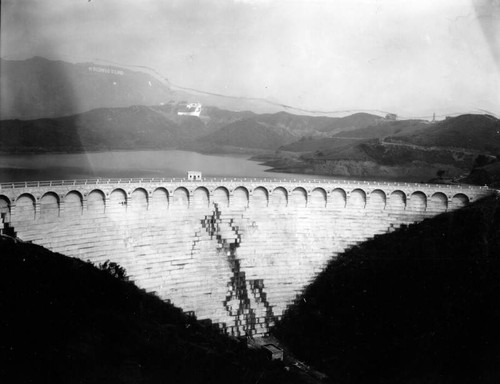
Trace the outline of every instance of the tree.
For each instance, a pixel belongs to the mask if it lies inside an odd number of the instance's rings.
[[[107,272],[112,276],[122,281],[127,279],[126,270],[118,264],[114,262],[110,262],[110,260],[108,260],[103,263],[99,264],[98,268],[103,271]]]

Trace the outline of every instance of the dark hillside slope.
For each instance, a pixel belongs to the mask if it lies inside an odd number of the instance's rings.
[[[422,146],[436,146],[464,148],[490,152],[496,154],[500,152],[500,120],[490,115],[479,115],[467,114],[447,119],[432,125],[427,129],[405,136],[397,136],[396,140]]]
[[[180,119],[174,116],[175,120],[169,115],[148,107],[139,106],[124,108],[102,108],[76,115],[51,119],[50,118],[24,121],[20,120],[7,120],[1,121],[0,130],[0,151],[13,152],[58,151],[85,151],[122,149],[162,149],[176,146],[200,134],[205,128],[204,124],[196,117],[185,116]]]
[[[276,330],[278,337],[303,359],[327,374],[337,383],[500,383],[500,201],[495,197],[491,197],[458,211],[440,216],[377,238],[348,251],[332,262],[288,312]]]
[[[199,142],[212,143],[224,146],[230,146],[247,148],[270,149],[276,149],[283,145],[290,143],[298,139],[298,136],[294,135],[287,129],[282,127],[264,124],[253,119],[247,119],[234,122],[222,128],[211,134],[198,139]]]
[[[134,284],[123,281],[85,262],[50,252],[38,246],[13,242],[0,237],[0,383],[52,383],[214,383],[297,382],[295,376],[284,371],[282,364],[271,364],[259,352],[243,348],[230,339],[186,316],[178,309],[138,289]]]

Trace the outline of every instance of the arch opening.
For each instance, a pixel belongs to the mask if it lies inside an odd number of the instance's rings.
[[[92,215],[96,215],[103,214],[105,210],[105,195],[103,191],[99,190],[92,190],[87,197],[87,211]]]
[[[376,210],[384,210],[386,206],[386,193],[379,189],[371,192],[368,200],[368,204],[367,205],[369,209]]]
[[[174,191],[172,201],[171,208],[174,209],[187,209],[189,206],[189,193],[187,189],[183,187],[179,187]]]
[[[387,205],[386,205],[390,210],[395,211],[401,211],[405,210],[406,206],[406,195],[403,191],[397,190],[395,191],[394,191],[390,194],[390,198]]]
[[[288,192],[282,187],[278,187],[273,190],[273,191],[270,197],[270,205],[273,207],[286,207],[288,204]]]
[[[110,194],[108,200],[108,205],[106,208],[106,213],[112,215],[121,215],[125,213],[127,209],[127,204],[128,204],[126,192],[120,188],[118,189],[114,189]]]
[[[300,187],[293,189],[291,196],[291,206],[297,208],[305,208],[307,205],[307,193],[305,189],[301,187]]]
[[[59,196],[52,192],[48,192],[43,195],[40,201],[40,219],[51,219],[55,218],[59,216],[60,207],[59,200]]]
[[[251,206],[257,208],[263,208],[268,206],[268,191],[263,187],[257,187],[253,192]]]
[[[35,220],[35,199],[33,195],[25,193],[19,196],[16,200],[16,211],[15,220]]]
[[[0,224],[1,226],[1,221],[6,222],[10,222],[10,209],[11,205],[10,200],[9,198],[3,195],[0,195],[0,220],[1,218]]]
[[[132,210],[138,212],[144,211],[142,212],[144,212],[148,210],[148,201],[149,199],[148,194],[146,190],[142,188],[136,188],[132,193],[130,199],[130,205]]]
[[[233,197],[232,195],[231,203],[232,207],[239,208],[241,208],[248,207],[249,201],[249,193],[247,188],[240,186],[242,187],[237,187],[233,192]]]
[[[194,190],[192,201],[192,203],[190,206],[191,208],[196,209],[205,209],[209,207],[209,192],[207,188],[203,187],[199,187]]]
[[[229,205],[229,192],[227,188],[223,187],[218,187],[214,190],[213,195],[213,203],[218,205],[219,208],[227,208]]]
[[[436,213],[444,212],[447,210],[448,206],[448,200],[447,196],[443,193],[441,192],[437,192],[432,195],[428,202],[428,211]]]
[[[315,188],[311,193],[310,200],[308,203],[308,207],[322,208],[326,207],[327,199],[327,195],[326,191],[322,188]]]
[[[360,189],[356,189],[351,192],[347,203],[349,208],[354,209],[364,209],[366,205],[366,192]]]
[[[334,208],[344,208],[346,207],[347,195],[344,189],[339,188],[335,188],[331,193],[330,200],[331,201],[330,206]]]
[[[77,217],[82,215],[83,209],[83,198],[79,191],[69,191],[64,198],[64,208],[63,215],[69,217]]]
[[[469,204],[469,197],[462,193],[458,193],[453,196],[451,202],[451,208],[454,209],[458,209],[463,207]]]
[[[411,194],[410,198],[408,203],[407,210],[413,211],[418,213],[422,213],[426,211],[427,205],[427,199],[426,195],[422,192],[420,191],[416,191]]]
[[[164,211],[168,210],[169,206],[169,195],[168,191],[164,188],[161,188],[161,187],[154,190],[152,195],[151,200],[152,211],[155,212],[160,211]]]

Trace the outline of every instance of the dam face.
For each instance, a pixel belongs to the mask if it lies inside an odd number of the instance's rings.
[[[83,180],[0,184],[0,211],[4,223],[0,225],[5,234],[16,232],[18,238],[41,245],[53,251],[97,263],[111,260],[123,266],[132,280],[140,287],[153,292],[200,319],[209,319],[230,335],[264,335],[287,308],[315,278],[332,258],[353,245],[398,227],[459,208],[493,192],[485,187],[322,180],[316,181],[237,179],[205,179],[200,181],[153,179],[132,179],[128,180]]]

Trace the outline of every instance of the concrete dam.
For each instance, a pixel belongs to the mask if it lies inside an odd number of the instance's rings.
[[[53,251],[97,263],[111,260],[123,266],[132,280],[140,287],[157,295],[201,319],[209,319],[229,335],[263,335],[325,267],[330,260],[348,248],[375,236],[447,211],[453,210],[494,192],[486,187],[379,182],[321,180],[236,179],[205,179],[199,180],[173,179],[81,180],[0,184],[1,232],[44,246]]]

